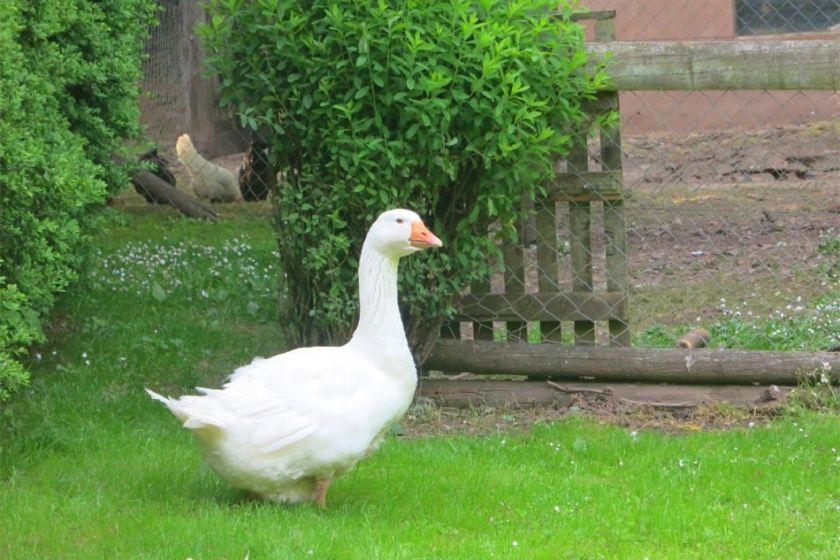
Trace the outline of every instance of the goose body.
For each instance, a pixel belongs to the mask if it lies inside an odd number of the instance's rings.
[[[314,501],[323,506],[329,481],[353,468],[358,461],[377,449],[389,427],[401,418],[410,404],[416,387],[416,370],[404,332],[397,301],[397,267],[399,258],[423,248],[441,244],[414,212],[394,209],[381,215],[371,228],[363,246],[359,269],[360,321],[350,341],[343,346],[301,348],[266,359],[259,358],[235,371],[221,390],[199,389],[200,395],[170,399],[149,391],[150,396],[165,403],[172,413],[195,434],[208,464],[228,483],[276,502]]]

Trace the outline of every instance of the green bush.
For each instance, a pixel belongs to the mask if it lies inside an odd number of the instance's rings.
[[[24,371],[15,360],[31,343],[43,340],[40,320],[53,304],[54,297],[72,281],[81,262],[81,251],[85,243],[86,218],[92,206],[103,201],[109,188],[116,190],[120,174],[109,158],[120,149],[123,136],[137,131],[136,89],[140,66],[140,45],[155,4],[147,0],[122,0],[104,3],[81,0],[46,0],[33,2],[16,0],[0,3],[0,139],[0,341],[0,400],[25,381]]]
[[[13,355],[21,353],[30,344],[42,338],[41,331],[37,316],[26,304],[26,298],[12,285],[7,285],[4,278],[0,276],[0,401],[6,400],[11,393],[25,384],[28,378],[22,366],[13,359]]]
[[[30,2],[15,0],[23,23],[18,40],[27,57],[30,71],[47,78],[54,86],[53,94],[71,131],[83,138],[86,156],[99,166],[98,175],[105,180],[111,193],[125,185],[125,176],[122,169],[111,158],[122,149],[124,140],[139,134],[139,83],[142,76],[141,53],[157,7],[157,0],[38,0]]]
[[[318,0],[302,4],[289,0],[209,0],[210,23],[203,29],[210,68],[221,76],[222,104],[233,103],[243,123],[271,141],[273,160],[287,175],[275,194],[275,220],[282,263],[287,274],[285,319],[298,343],[345,339],[355,318],[356,269],[361,242],[372,219],[387,207],[406,206],[428,217],[430,227],[444,240],[445,250],[408,260],[402,271],[402,298],[408,317],[409,339],[421,359],[457,293],[470,283],[489,274],[489,258],[497,253],[494,236],[510,234],[524,195],[530,195],[552,174],[554,157],[567,151],[571,133],[585,121],[580,104],[594,93],[606,74],[584,70],[587,62],[582,28],[568,20],[570,5],[563,6],[565,17],[550,17],[558,1],[449,0],[445,2]]]

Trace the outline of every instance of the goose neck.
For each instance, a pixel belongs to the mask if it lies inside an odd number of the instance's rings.
[[[397,285],[398,258],[385,255],[365,243],[361,254],[359,268],[359,324],[352,338],[356,343],[364,341],[378,345],[387,345],[393,348],[408,348],[398,304]]]

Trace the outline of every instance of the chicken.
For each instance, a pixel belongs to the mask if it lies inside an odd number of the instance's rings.
[[[190,186],[197,197],[214,202],[230,202],[242,199],[236,179],[232,173],[226,169],[207,160],[197,152],[188,134],[182,134],[176,141],[176,153],[179,160],[187,169],[190,177]]]

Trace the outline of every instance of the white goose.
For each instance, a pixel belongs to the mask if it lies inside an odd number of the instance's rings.
[[[301,348],[266,359],[256,358],[251,364],[238,368],[221,390],[197,388],[202,395],[169,399],[146,389],[153,398],[160,401],[197,437],[207,463],[228,483],[272,501],[293,503],[311,500],[323,508],[330,481],[351,469],[358,461],[377,449],[389,427],[401,418],[410,404],[416,387],[416,369],[404,332],[397,299],[397,271],[399,258],[428,247],[441,247],[441,242],[413,211],[400,209],[384,212],[370,228],[363,245],[359,266],[360,319],[351,340],[343,346]]]

